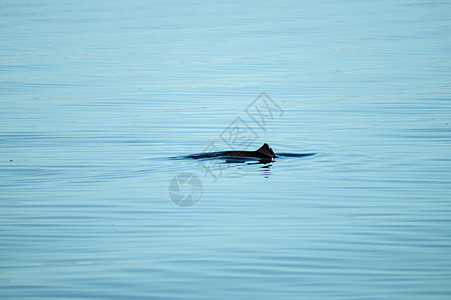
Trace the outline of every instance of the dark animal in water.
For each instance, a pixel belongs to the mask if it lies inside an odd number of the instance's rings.
[[[229,157],[252,157],[264,159],[269,159],[276,158],[276,156],[274,152],[270,146],[266,143],[265,144],[255,151],[230,151],[220,152],[218,156]]]
[[[186,157],[191,158],[195,158],[193,159],[202,158],[216,157],[235,158],[257,158],[263,160],[271,160],[277,157],[271,147],[266,143],[255,151],[239,151],[235,150],[231,151],[217,152],[198,154],[190,155]]]
[[[315,155],[315,153],[280,153],[276,156],[274,152],[270,146],[266,143],[255,151],[240,151],[236,150],[204,153],[194,154],[182,157],[183,158],[199,159],[218,158],[222,158],[226,159],[226,162],[244,162],[250,159],[253,160],[258,160],[258,163],[269,163],[273,162],[275,158],[292,157],[305,157]]]

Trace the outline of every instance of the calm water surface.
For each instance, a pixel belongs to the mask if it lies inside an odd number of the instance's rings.
[[[0,295],[2,299],[436,299],[451,298],[451,104],[450,4],[413,1],[308,2],[292,1],[231,3],[171,1],[80,1],[68,4],[50,1],[6,1],[0,4]],[[230,124],[243,121],[252,130],[239,137],[238,142],[252,138],[244,150],[255,150],[267,141],[277,153],[317,153],[308,157],[282,157],[269,164],[224,163],[220,160],[207,166],[195,160],[172,158],[202,152],[212,146],[229,151]],[[203,185],[196,205],[185,208],[173,204],[167,190],[172,179],[184,171],[196,175]],[[261,127],[245,110],[264,91],[280,107]],[[185,184],[179,193],[191,193]]]

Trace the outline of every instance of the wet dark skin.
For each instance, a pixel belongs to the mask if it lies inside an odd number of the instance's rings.
[[[218,156],[231,157],[252,157],[266,159],[275,158],[276,156],[274,152],[270,146],[266,143],[256,151],[230,151],[220,152]]]
[[[219,157],[247,157],[258,158],[268,160],[272,160],[272,159],[277,157],[271,147],[266,143],[265,144],[255,151],[230,151],[216,152],[200,154],[196,154],[188,156],[188,158],[198,158]]]

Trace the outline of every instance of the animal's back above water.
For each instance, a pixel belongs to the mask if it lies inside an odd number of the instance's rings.
[[[271,147],[266,143],[265,144],[255,151],[239,151],[235,150],[231,151],[215,152],[199,154],[196,154],[192,155],[186,157],[190,158],[198,158],[221,157],[245,157],[265,159],[271,159],[277,157]]]
[[[241,162],[247,160],[247,158],[254,159],[258,159],[260,163],[269,163],[274,161],[274,158],[283,157],[303,157],[312,156],[317,153],[280,153],[276,156],[274,152],[270,146],[265,143],[264,145],[255,151],[238,151],[240,150],[226,151],[214,152],[194,154],[192,155],[182,157],[185,158],[197,159],[210,158],[225,158],[227,162]]]

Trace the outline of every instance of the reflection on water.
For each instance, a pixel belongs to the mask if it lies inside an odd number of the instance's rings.
[[[2,45],[0,52],[0,225],[1,236],[0,297],[6,299],[233,299],[372,299],[391,298],[450,299],[451,258],[450,147],[451,133],[449,69],[451,62],[447,39],[450,35],[449,3],[424,3],[407,1],[308,3],[246,1],[242,3],[131,2],[93,3],[84,0],[74,5],[44,1],[37,3],[25,1],[2,1],[0,12]],[[267,141],[278,156],[273,162],[227,159],[185,159],[182,155],[229,150],[231,132],[248,127],[247,145],[235,149],[254,150]]]

